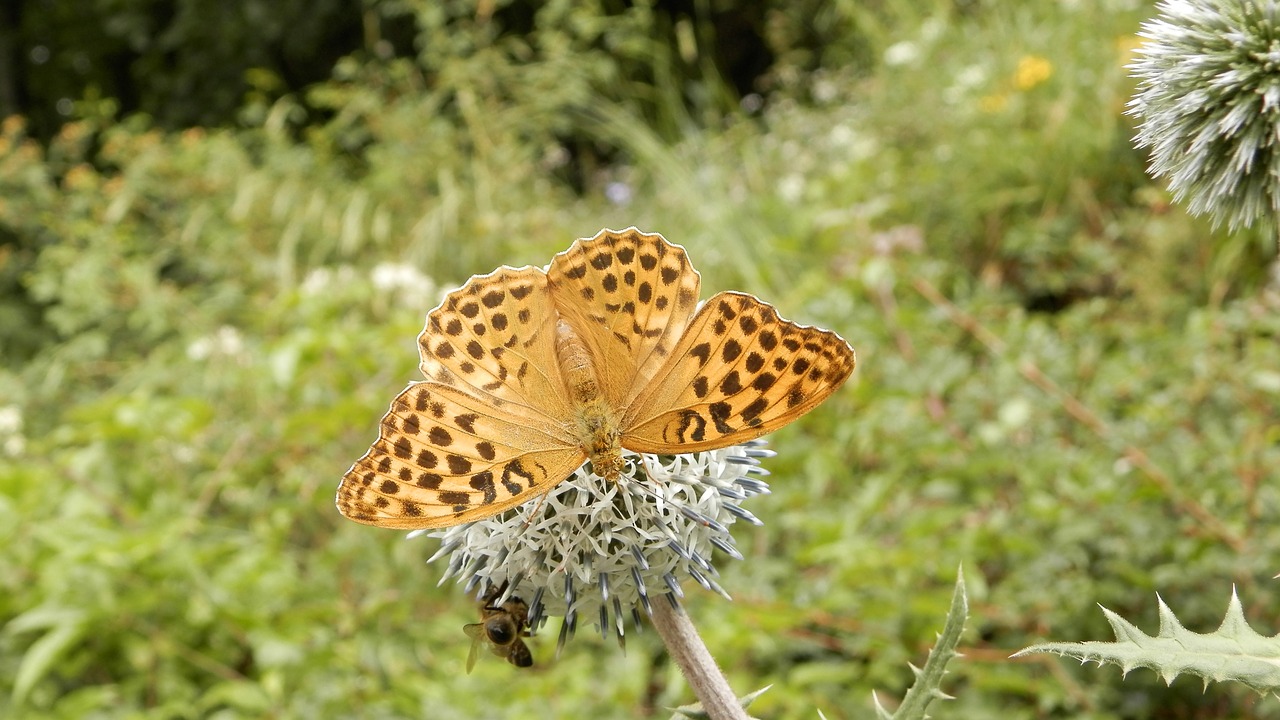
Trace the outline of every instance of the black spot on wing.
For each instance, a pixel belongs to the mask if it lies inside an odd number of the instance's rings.
[[[693,410],[682,410],[676,429],[676,439],[680,443],[700,442],[705,439],[706,421],[699,413]]]
[[[406,435],[416,435],[420,430],[420,424],[419,417],[415,414],[406,417],[402,424],[402,429]]]
[[[716,427],[717,431],[724,435],[732,432],[736,429],[726,422],[732,412],[732,408],[729,403],[723,402],[717,402],[709,405],[708,410],[712,420]]]
[[[438,499],[440,503],[445,505],[464,506],[469,505],[470,501],[470,494],[465,492],[451,491],[442,491],[438,493]]]
[[[493,504],[496,500],[496,489],[493,476],[490,471],[484,471],[473,476],[469,484],[472,488],[483,493],[484,497],[483,504]]]
[[[536,483],[536,478],[534,474],[525,469],[521,460],[513,460],[504,465],[502,482],[503,480],[504,485],[509,485],[513,478],[523,478],[529,488],[533,488]],[[511,493],[516,494],[517,490]]]
[[[721,394],[726,397],[733,395],[740,391],[743,387],[741,384],[738,371],[734,370],[728,373],[721,381],[719,388]]]
[[[695,346],[690,350],[689,355],[698,358],[700,365],[705,365],[709,359],[711,350],[709,342],[704,342]]]

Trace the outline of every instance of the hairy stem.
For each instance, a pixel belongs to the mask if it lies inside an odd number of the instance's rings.
[[[703,709],[712,720],[747,720],[748,716],[685,612],[664,599],[657,599],[653,604],[652,623],[700,701]]]

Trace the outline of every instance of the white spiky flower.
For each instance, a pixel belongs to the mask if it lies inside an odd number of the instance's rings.
[[[1280,3],[1273,0],[1160,0],[1157,17],[1143,24],[1139,37],[1145,39],[1129,69],[1140,82],[1136,94],[1129,104],[1129,113],[1140,119],[1137,146],[1151,149],[1150,170],[1152,176],[1166,178],[1177,201],[1187,200],[1192,214],[1210,213],[1216,225],[1225,219],[1232,230],[1262,220],[1272,225],[1280,206]]]
[[[678,603],[683,596],[681,581],[687,578],[728,598],[716,580],[719,574],[712,560],[713,549],[741,560],[728,528],[739,519],[758,526],[763,523],[739,505],[749,496],[769,493],[760,459],[774,456],[761,439],[725,449],[672,456],[643,455],[623,450],[628,469],[616,483],[591,473],[589,462],[542,497],[491,518],[429,533],[443,542],[432,560],[448,558],[449,565],[440,583],[456,577],[468,593],[482,595],[491,587],[507,586],[503,598],[519,596],[529,602],[529,626],[535,631],[551,616],[563,617],[557,652],[574,632],[579,618],[595,623],[603,637],[613,633],[622,644],[627,614],[638,630],[642,612],[651,613],[651,602]]]

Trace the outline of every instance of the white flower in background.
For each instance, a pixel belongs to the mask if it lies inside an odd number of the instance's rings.
[[[542,497],[492,518],[429,533],[443,544],[431,560],[447,558],[449,565],[440,583],[452,577],[465,584],[466,592],[480,595],[507,582],[507,592],[495,604],[517,595],[529,603],[529,625],[535,631],[551,616],[564,617],[558,647],[573,635],[579,618],[594,623],[603,637],[613,633],[622,643],[628,614],[638,629],[641,611],[649,614],[652,602],[677,603],[683,596],[682,581],[692,580],[705,588],[729,597],[716,581],[719,574],[711,559],[716,548],[733,559],[741,559],[728,528],[739,519],[757,525],[763,523],[739,505],[748,497],[769,492],[759,460],[775,455],[758,440],[722,450],[662,457],[623,451],[629,469],[616,484],[589,472],[586,465]]]
[[[821,75],[817,75],[811,87],[811,92],[814,99],[820,103],[828,103],[836,100],[839,94],[839,89],[835,82],[826,77]]]
[[[837,124],[831,128],[828,135],[829,141],[832,146],[839,147],[844,147],[851,146],[857,138],[857,133],[848,124]]]
[[[539,162],[541,169],[548,172],[561,168],[568,164],[572,159],[571,155],[565,147],[559,144],[552,144],[545,148]]]
[[[438,292],[434,282],[412,265],[397,263],[380,263],[374,267],[371,273],[371,282],[377,290],[394,296],[400,305],[417,308],[430,305]]]
[[[951,84],[943,90],[943,100],[949,104],[957,104],[963,102],[972,94],[987,83],[989,74],[988,70],[980,64],[966,65],[956,73]]]
[[[202,361],[216,356],[233,357],[240,357],[244,352],[245,347],[242,335],[235,327],[225,325],[220,327],[212,334],[192,341],[187,348],[187,355],[191,360]]]
[[[833,150],[841,151],[844,157],[851,160],[865,160],[874,156],[878,149],[878,144],[875,138],[868,134],[857,129],[846,123],[841,123],[833,126],[828,135],[829,144]]]
[[[1191,214],[1210,214],[1216,225],[1225,219],[1232,230],[1261,219],[1271,224],[1280,208],[1280,3],[1270,0],[1163,0],[1157,4],[1158,16],[1142,25],[1139,58],[1128,67],[1140,82],[1128,112],[1140,120],[1136,142],[1139,147],[1151,149],[1150,174],[1167,180],[1176,201],[1188,201]]]
[[[919,60],[921,54],[919,46],[914,42],[905,40],[896,43],[887,48],[884,53],[884,61],[887,66],[903,66],[913,64]]]
[[[616,206],[624,207],[630,204],[633,194],[631,187],[625,183],[618,181],[614,181],[607,184],[604,190],[604,193],[609,202]]]
[[[316,268],[308,272],[299,287],[300,292],[306,296],[318,296],[332,293],[336,287],[344,287],[355,281],[356,275],[352,267],[343,265],[336,268],[324,267]]]
[[[321,267],[310,270],[299,287],[302,294],[308,296],[313,296],[321,294],[333,286],[333,270],[326,267]]]
[[[21,410],[17,405],[0,406],[0,445],[3,449],[5,455],[12,457],[19,457],[25,452],[26,444],[26,438],[22,435],[23,419]]]
[[[778,182],[777,189],[777,193],[786,201],[792,203],[798,202],[803,196],[805,189],[805,180],[801,175],[793,173],[784,177]]]
[[[23,425],[23,419],[21,409],[15,405],[0,407],[0,436],[14,434],[21,432]]]
[[[942,15],[933,15],[921,24],[920,32],[920,36],[923,41],[930,44],[934,41],[938,40],[950,26],[950,22]]]

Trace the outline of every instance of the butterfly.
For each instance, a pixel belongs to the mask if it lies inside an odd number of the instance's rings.
[[[440,528],[483,519],[544,494],[589,460],[593,473],[615,482],[625,469],[622,448],[639,453],[680,454],[733,446],[779,429],[817,406],[843,384],[856,365],[854,350],[836,333],[783,320],[772,306],[741,292],[719,292],[698,308],[700,278],[682,247],[632,227],[622,231],[604,230],[556,255],[547,267],[505,267],[472,278],[430,311],[418,342],[425,381],[412,383],[394,400],[369,451],[349,468],[337,491],[336,506],[345,517],[365,524],[398,529]]]

